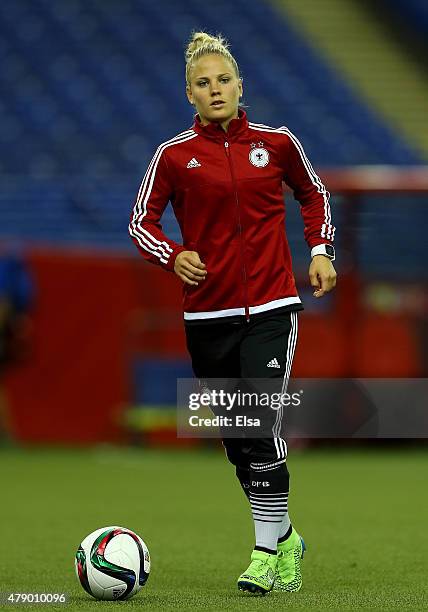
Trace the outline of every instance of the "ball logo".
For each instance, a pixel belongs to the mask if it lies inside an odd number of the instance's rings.
[[[118,588],[113,588],[113,599],[117,599],[126,591],[126,587],[122,587]]]
[[[251,150],[249,155],[249,159],[252,164],[257,167],[265,167],[269,162],[269,154],[267,150],[263,147],[263,143],[259,142],[257,145],[253,143],[251,145]]]

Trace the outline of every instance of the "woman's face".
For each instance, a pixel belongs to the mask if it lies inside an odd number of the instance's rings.
[[[232,65],[227,59],[218,54],[209,54],[201,57],[195,64],[190,74],[190,85],[186,89],[187,96],[190,102],[195,105],[203,125],[212,122],[218,122],[227,127],[231,119],[236,118],[238,114],[239,99],[242,94],[242,80],[237,77]]]

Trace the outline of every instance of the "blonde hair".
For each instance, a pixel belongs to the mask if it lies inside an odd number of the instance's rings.
[[[217,54],[222,56],[230,62],[238,78],[240,78],[240,74],[237,62],[230,52],[227,40],[220,34],[213,36],[203,31],[201,32],[193,32],[189,41],[185,52],[186,66],[186,82],[187,86],[190,86],[190,74],[193,67],[197,60],[204,55],[213,54]]]

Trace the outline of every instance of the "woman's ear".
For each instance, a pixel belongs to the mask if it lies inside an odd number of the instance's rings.
[[[193,105],[194,106],[193,98],[191,90],[189,86],[186,86],[186,93],[189,103]]]

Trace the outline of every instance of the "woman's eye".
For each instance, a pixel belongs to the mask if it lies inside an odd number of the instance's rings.
[[[225,77],[221,79],[221,81],[226,83],[229,82],[230,79],[227,77]]]
[[[200,83],[199,81],[198,86],[202,87],[206,85],[208,83],[205,81],[201,82]]]

